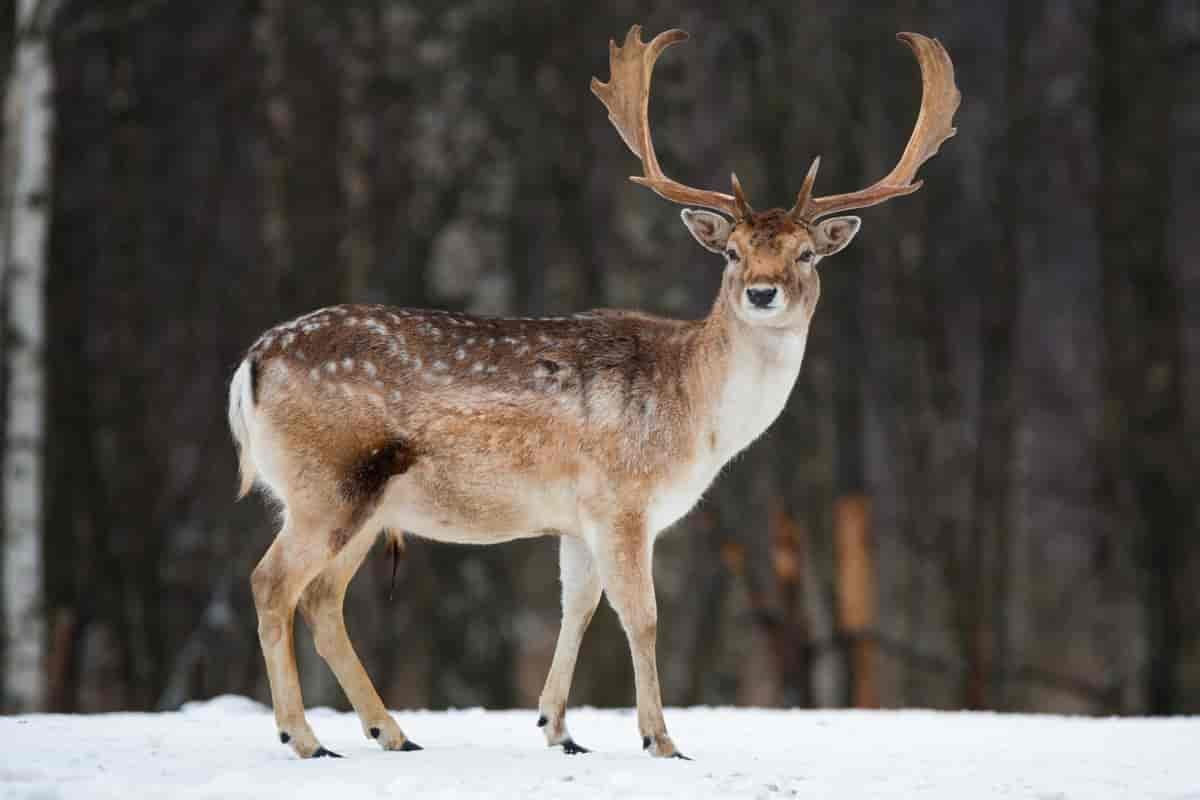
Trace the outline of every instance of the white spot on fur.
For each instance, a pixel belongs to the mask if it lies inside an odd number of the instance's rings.
[[[289,333],[283,337],[281,345],[282,349],[287,349],[294,342],[295,338],[295,334]]]
[[[422,360],[418,355],[413,358],[413,367],[418,370],[422,368],[423,364]]]
[[[392,401],[398,403],[401,401],[402,396],[400,390],[393,390],[390,396]]]
[[[440,360],[436,360],[432,366],[434,370],[442,371],[447,369],[448,365],[444,362]]]
[[[368,376],[373,377],[377,374],[377,369],[374,363],[370,361],[364,361],[362,364],[362,369]]]
[[[455,359],[460,361],[465,359],[466,355],[465,350],[460,346],[455,352]]]
[[[344,370],[351,371],[354,369],[354,362],[352,358],[347,357],[342,360],[342,366]]]
[[[472,372],[477,373],[484,371],[485,366],[483,362],[476,362],[472,365],[471,370]]]
[[[324,366],[325,370],[331,374],[336,374],[337,370],[337,363],[333,361],[328,361],[330,362],[326,362]]]
[[[474,337],[470,337],[465,341],[465,345],[469,346],[473,346],[476,342],[476,338]]]
[[[485,344],[489,347],[493,347],[497,340],[493,337],[488,337]]]
[[[309,374],[310,380],[317,383],[320,379],[320,374],[319,369],[315,367],[310,370]]]
[[[493,364],[489,364],[486,368],[486,372],[489,374],[495,374],[498,370],[497,366]]]

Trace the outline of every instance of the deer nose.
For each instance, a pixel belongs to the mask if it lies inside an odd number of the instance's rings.
[[[746,293],[747,297],[751,304],[759,308],[765,308],[770,306],[777,294],[777,288],[767,288],[763,289],[757,288],[747,288]]]

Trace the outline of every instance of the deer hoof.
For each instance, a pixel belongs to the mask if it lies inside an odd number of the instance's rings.
[[[573,739],[567,738],[562,744],[564,754],[572,755],[590,753],[589,749],[579,745],[573,740]]]
[[[420,751],[424,749],[424,748],[411,740],[406,739],[399,749],[401,751],[405,752]]]
[[[322,746],[321,746],[309,757],[316,758],[326,757],[335,758],[343,758],[340,754],[329,750]]]

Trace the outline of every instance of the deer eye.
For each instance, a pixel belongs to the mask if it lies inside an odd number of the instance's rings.
[[[812,261],[814,255],[813,251],[806,249],[800,253],[797,259],[799,262],[808,263]]]
[[[732,248],[726,249],[726,255],[730,261],[735,262],[740,261],[740,256],[736,250]]]

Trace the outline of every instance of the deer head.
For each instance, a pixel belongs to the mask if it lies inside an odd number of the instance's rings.
[[[812,196],[820,159],[814,159],[792,208],[757,212],[751,207],[735,174],[732,178],[732,194],[698,189],[673,181],[663,173],[653,148],[648,119],[649,90],[654,63],[666,48],[689,37],[683,30],[668,30],[646,43],[641,40],[641,26],[631,27],[622,46],[610,41],[610,80],[607,84],[593,78],[590,89],[608,108],[609,118],[628,147],[643,163],[643,175],[630,178],[672,202],[711,210],[684,209],[683,221],[700,245],[728,259],[722,290],[737,315],[748,323],[779,327],[808,322],[820,291],[815,265],[823,258],[842,250],[855,236],[862,222],[857,216],[829,216],[837,212],[872,206],[919,190],[921,181],[913,181],[920,166],[936,153],[941,143],[956,133],[951,121],[960,101],[950,57],[938,40],[912,33],[899,33],[898,38],[913,50],[922,72],[923,90],[921,108],[907,146],[892,172],[874,184],[859,191],[823,197]]]

